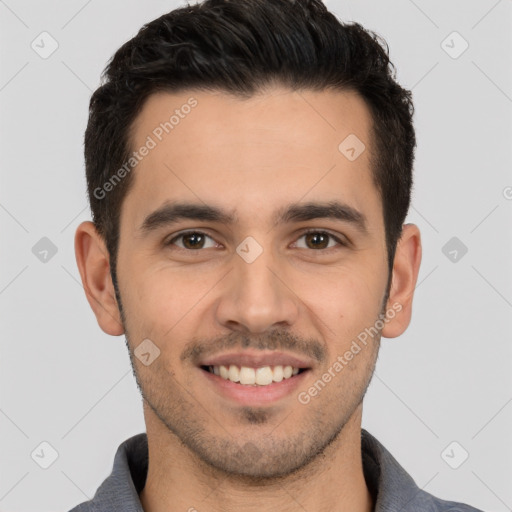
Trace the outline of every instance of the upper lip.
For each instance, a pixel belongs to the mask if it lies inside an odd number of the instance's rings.
[[[289,365],[298,368],[312,368],[312,361],[290,354],[283,352],[275,351],[271,352],[255,351],[245,351],[243,352],[232,352],[206,357],[200,360],[199,366],[218,366],[222,365],[226,366],[233,365],[256,368],[266,366],[276,366],[280,365],[285,366]]]

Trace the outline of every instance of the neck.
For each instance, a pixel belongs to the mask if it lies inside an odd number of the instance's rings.
[[[373,503],[364,478],[361,453],[361,404],[334,441],[313,461],[292,475],[263,482],[256,482],[223,473],[208,465],[199,459],[172,434],[145,405],[144,409],[146,420],[149,454],[149,468],[145,486],[139,497],[145,512],[165,512],[178,511],[201,512],[207,510],[212,512],[223,511],[251,512],[263,510],[285,512],[291,511],[326,512],[372,512]]]

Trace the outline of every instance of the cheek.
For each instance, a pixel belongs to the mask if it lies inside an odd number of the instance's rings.
[[[324,275],[317,275],[312,280],[315,284],[314,288],[302,286],[303,296],[313,303],[320,304],[327,311],[332,311],[336,318],[341,318],[349,314],[353,317],[359,313],[369,312],[371,314],[379,308],[382,299],[383,287],[381,280],[374,277],[379,273],[369,267],[361,269],[349,267]]]
[[[314,278],[315,288],[303,287],[296,293],[301,297],[307,297],[306,305],[315,314],[311,316],[311,321],[317,323],[317,327],[322,333],[331,349],[331,358],[344,353],[350,347],[352,340],[357,338],[359,334],[374,325],[379,314],[385,286],[374,277],[378,273],[359,272],[349,269],[326,276]]]
[[[193,273],[187,270],[171,269],[163,267],[136,271],[134,266],[134,271],[125,274],[137,276],[133,279],[128,279],[123,296],[123,306],[125,306],[128,326],[136,330],[136,334],[160,341],[163,346],[167,346],[170,340],[174,339],[179,331],[181,338],[198,324],[197,316],[203,306],[202,300],[212,288],[218,280],[214,275]]]

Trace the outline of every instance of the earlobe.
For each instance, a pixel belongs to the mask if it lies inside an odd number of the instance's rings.
[[[109,255],[103,239],[97,231],[93,223],[89,221],[84,221],[78,227],[75,234],[75,255],[83,286],[89,303],[102,330],[108,334],[115,336],[123,334],[124,330],[110,273]]]
[[[402,334],[407,328],[410,322],[412,314],[412,303],[421,261],[422,252],[420,231],[416,225],[412,224],[404,224],[401,237],[398,242],[394,259],[392,280],[389,297],[386,308],[387,318],[384,328],[382,330],[382,336],[388,338],[393,338]]]

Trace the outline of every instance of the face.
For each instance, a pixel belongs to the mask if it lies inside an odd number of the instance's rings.
[[[219,92],[156,93],[149,98],[133,126],[133,149],[152,146],[133,171],[134,181],[122,205],[117,270],[124,328],[137,381],[145,402],[146,410],[201,461],[232,474],[268,477],[290,474],[315,459],[361,412],[361,402],[374,368],[382,326],[378,316],[391,306],[384,303],[388,274],[382,202],[370,175],[370,113],[362,99],[352,92],[297,92],[276,88],[244,101]],[[367,149],[355,148],[355,153],[339,143],[354,133]],[[160,123],[165,123],[178,108],[179,121],[165,131]],[[372,328],[378,335],[360,336]],[[227,376],[254,384],[232,382]],[[146,352],[142,360],[133,353]]]

